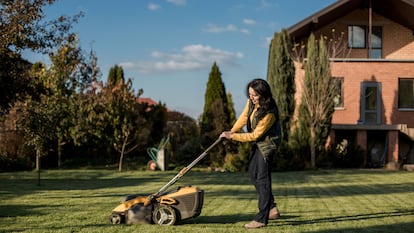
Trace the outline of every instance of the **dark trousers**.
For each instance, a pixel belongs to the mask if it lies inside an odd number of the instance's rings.
[[[266,161],[256,146],[257,145],[253,145],[251,152],[250,150],[248,171],[251,180],[256,189],[259,198],[258,203],[259,213],[255,216],[254,220],[263,223],[268,224],[268,217],[270,209],[276,206],[272,192],[271,166],[273,157],[269,156]]]

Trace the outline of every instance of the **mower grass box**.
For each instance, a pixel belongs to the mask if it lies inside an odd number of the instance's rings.
[[[114,208],[110,217],[110,223],[115,224],[120,224],[124,223],[128,224],[145,223],[154,223],[160,225],[172,225],[182,220],[199,216],[203,205],[204,191],[195,186],[186,186],[184,187],[179,187],[176,189],[162,194],[151,202],[149,205],[144,205],[149,195],[130,195],[124,198],[121,204]]]

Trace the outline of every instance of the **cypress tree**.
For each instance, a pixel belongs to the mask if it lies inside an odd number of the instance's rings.
[[[334,100],[335,88],[334,81],[331,77],[330,71],[329,58],[325,43],[322,37],[317,41],[312,33],[307,44],[307,60],[305,66],[305,75],[304,86],[302,96],[301,111],[299,112],[302,129],[302,132],[308,131],[309,134],[308,141],[310,147],[311,159],[311,167],[316,168],[316,153],[318,149],[321,150],[329,132],[332,116],[334,109]]]
[[[113,87],[117,85],[119,81],[120,82],[125,83],[124,72],[122,66],[114,65],[116,66],[114,66],[110,68],[107,80],[107,84]]]
[[[236,122],[237,118],[236,113],[234,107],[234,103],[232,98],[232,94],[230,93],[228,93],[227,96],[227,100],[229,115],[229,119],[230,125],[232,125]]]
[[[200,124],[200,131],[201,141],[202,145],[206,147],[211,144],[218,138],[219,134],[225,130],[228,130],[230,126],[230,117],[226,92],[224,84],[221,77],[221,73],[215,61],[210,72],[206,90],[205,95],[204,111],[201,117]],[[222,165],[222,159],[225,155],[225,151],[223,147],[219,145],[216,150],[210,152],[210,156],[211,162],[220,163],[215,165]]]
[[[291,40],[286,29],[283,29],[280,33],[275,33],[270,45],[268,70],[267,75],[267,79],[272,90],[273,96],[278,107],[280,120],[283,133],[283,142],[288,140],[292,116],[293,116],[295,107],[295,101],[294,97],[295,93],[295,69],[293,61],[291,58],[290,54],[292,47]]]

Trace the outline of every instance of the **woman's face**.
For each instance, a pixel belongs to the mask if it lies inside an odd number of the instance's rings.
[[[252,102],[252,103],[256,105],[257,104],[259,104],[260,95],[256,93],[254,89],[250,87],[249,88],[249,98]]]

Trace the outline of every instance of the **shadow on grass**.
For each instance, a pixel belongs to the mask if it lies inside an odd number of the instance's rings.
[[[27,205],[9,205],[6,203],[1,205],[0,206],[0,219],[4,217],[12,217],[38,215],[44,215],[43,211],[39,211],[36,209],[40,209],[44,207],[44,205],[31,205],[33,204]],[[48,205],[51,207],[59,207],[64,205]]]
[[[323,218],[319,218],[308,220],[297,220],[293,221],[287,220],[277,225],[304,225],[317,224],[329,222],[336,222],[353,221],[364,220],[373,219],[377,219],[391,217],[410,216],[414,216],[414,210],[397,210],[395,211],[383,212],[364,214],[351,215],[339,216],[329,217]]]
[[[390,184],[384,184],[362,185],[333,185],[325,187],[310,187],[292,188],[288,188],[274,189],[275,193],[279,196],[294,196],[304,198],[336,197],[347,196],[370,195],[372,194],[379,195],[403,193],[411,193],[414,191],[412,182],[406,182],[408,183]]]
[[[412,223],[402,223],[390,224],[378,225],[366,227],[359,227],[361,228],[355,227],[342,228],[329,230],[307,231],[310,233],[378,233],[401,232],[407,233],[409,232],[413,232],[414,226],[414,222],[410,222]]]
[[[199,216],[195,218],[188,219],[180,222],[176,225],[181,225],[202,224],[227,224],[246,223],[252,221],[254,217],[254,214],[226,214],[228,215],[208,216]],[[278,221],[282,221],[292,219],[299,217],[300,216],[290,215],[282,215]],[[274,222],[276,221],[272,220],[268,222]]]
[[[36,173],[9,173],[8,175],[2,174],[0,177],[2,180],[2,186],[0,190],[1,195],[5,194],[4,198],[34,193],[38,191],[59,190],[92,190],[109,188],[113,189],[132,186],[133,192],[118,195],[126,195],[134,193],[140,193],[144,195],[148,195],[157,191],[177,174],[173,171],[161,172],[114,173],[111,171],[92,171],[76,170],[66,171],[47,171],[41,181],[41,185],[37,186]],[[329,171],[317,171],[285,172],[273,173],[273,191],[276,196],[290,196],[311,198],[315,198],[335,196],[351,196],[365,194],[376,194],[409,193],[414,192],[414,186],[410,179],[402,183],[378,183],[370,185],[362,184],[342,184],[341,181],[345,179],[351,179],[348,175],[366,175],[371,174],[377,177],[387,176],[394,173],[386,172],[379,170],[339,170]],[[229,196],[242,199],[251,198],[255,193],[253,186],[249,181],[247,173],[221,173],[192,171],[183,176],[173,187],[177,186],[194,185],[206,190],[206,195],[219,196]],[[325,183],[320,186],[312,184],[309,177],[316,176]],[[309,182],[308,186],[297,187],[296,184]]]
[[[15,195],[20,195],[33,193],[39,191],[66,190],[91,190],[109,188],[114,188],[132,186],[136,186],[136,192],[139,192],[140,187],[146,187],[153,182],[159,182],[159,179],[151,177],[146,177],[142,178],[121,178],[99,179],[73,179],[59,178],[55,179],[45,178],[41,180],[41,184],[37,186],[37,181],[30,179],[23,179],[7,181],[3,181],[0,193]]]
[[[95,231],[98,229],[103,229],[99,232],[107,232],[108,228],[108,224],[87,224],[80,226],[74,225],[76,226],[63,226],[58,224],[55,226],[49,226],[45,227],[41,226],[30,226],[30,228],[29,229],[24,227],[18,227],[13,229],[12,232],[26,232],[27,230],[41,232],[45,232],[43,231],[50,232],[55,232],[53,231],[60,232],[67,232],[72,233],[81,232],[85,232],[85,229],[91,228]],[[113,226],[120,228],[115,232],[122,232],[122,227],[126,228],[125,227],[125,225],[113,225],[110,227],[115,227]],[[0,230],[0,232],[4,232],[1,229]]]
[[[209,216],[199,216],[195,218],[191,219],[185,220],[179,223],[180,225],[197,223],[198,224],[230,224],[240,222],[249,221],[253,219],[254,215],[250,214],[229,214],[229,215]]]

